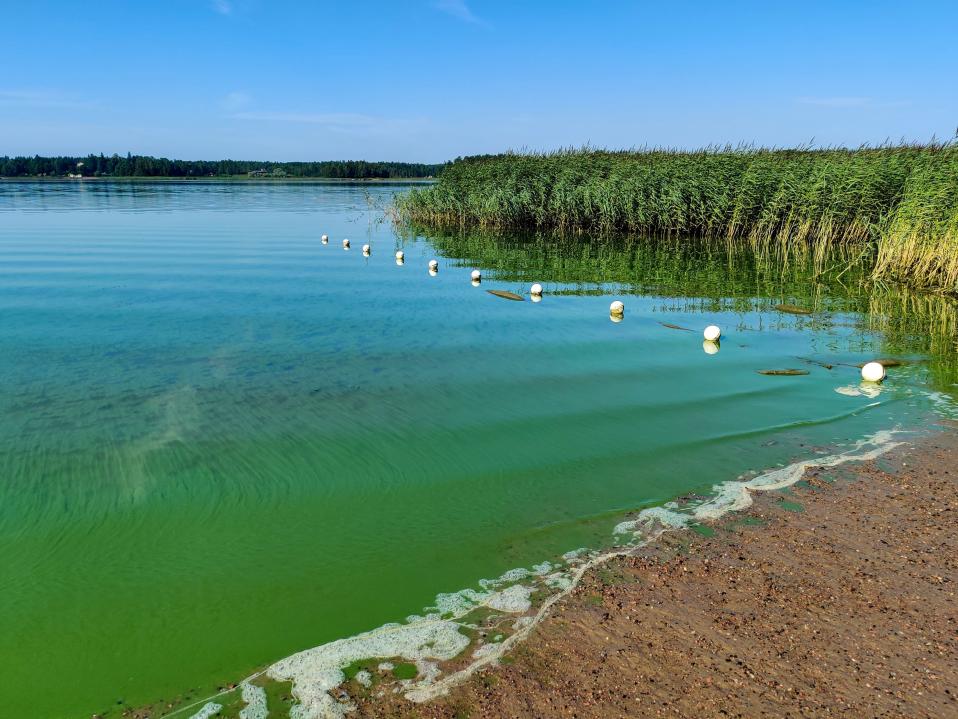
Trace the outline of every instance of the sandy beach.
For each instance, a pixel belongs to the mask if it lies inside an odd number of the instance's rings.
[[[480,672],[440,701],[417,705],[395,697],[387,700],[356,697],[359,716],[406,717],[934,717],[958,716],[958,607],[955,603],[958,532],[958,430],[943,426],[935,433],[868,463],[807,471],[803,482],[790,490],[759,495],[750,510],[716,522],[713,535],[681,531],[594,570],[502,664]]]

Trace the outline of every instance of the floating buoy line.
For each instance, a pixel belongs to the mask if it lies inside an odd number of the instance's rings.
[[[863,382],[872,385],[881,383],[887,376],[887,367],[898,366],[902,362],[887,360],[865,362],[860,367]],[[722,331],[718,325],[709,325],[703,329],[703,351],[710,356],[719,353]],[[621,300],[615,300],[610,304],[609,316],[612,323],[622,323],[626,308]],[[809,374],[806,370],[788,369],[764,369],[756,370],[758,374],[776,376],[792,376]],[[797,315],[811,315],[813,310],[789,304],[779,304],[772,308],[779,312]],[[529,295],[532,302],[541,302],[544,290],[541,283],[535,282],[530,286]],[[501,298],[521,301],[526,298],[510,291],[491,289],[488,293]],[[474,287],[481,285],[482,275],[480,269],[473,269],[470,274],[471,283]],[[438,259],[430,259],[427,265],[429,276],[437,276],[439,269]],[[692,332],[695,330],[660,321],[661,326],[672,329]],[[397,250],[395,254],[396,265],[401,266],[405,261],[404,250]],[[362,253],[364,257],[371,257],[371,244],[363,244]],[[342,244],[344,250],[350,249],[350,239],[343,239]],[[323,234],[320,241],[325,245],[329,243],[328,234]],[[808,360],[832,370],[833,365]]]

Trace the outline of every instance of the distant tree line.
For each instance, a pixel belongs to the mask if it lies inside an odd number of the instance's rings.
[[[0,177],[30,177],[79,175],[87,177],[207,177],[247,175],[254,176],[355,179],[427,177],[437,175],[444,165],[438,164],[354,161],[288,162],[239,161],[233,160],[205,161],[180,160],[128,154],[124,156],[114,154],[109,156],[92,154],[84,157],[59,156],[55,157],[0,157]]]

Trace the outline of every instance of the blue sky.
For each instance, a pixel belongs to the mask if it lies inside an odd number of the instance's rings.
[[[453,0],[337,2],[266,0],[0,0],[0,23],[4,28],[4,67],[0,74],[0,154],[142,153],[189,159],[372,159],[439,161],[466,154],[589,144],[617,148],[648,145],[688,147],[739,141],[782,146],[803,143],[856,145],[894,139],[952,138],[958,126],[958,2],[608,2]]]

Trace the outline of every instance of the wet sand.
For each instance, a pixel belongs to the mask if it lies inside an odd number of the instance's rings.
[[[451,718],[522,717],[958,717],[958,606],[955,594],[958,571],[958,429],[952,426],[870,463],[807,471],[803,482],[788,491],[758,495],[751,509],[715,523],[711,537],[689,531],[670,533],[653,545],[592,570],[520,647],[496,666],[483,670],[440,700],[417,706],[395,695],[377,699],[354,697],[359,706],[354,716]]]

